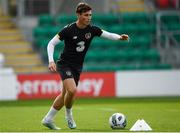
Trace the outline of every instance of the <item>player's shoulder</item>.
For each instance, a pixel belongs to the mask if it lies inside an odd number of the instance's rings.
[[[67,31],[71,30],[74,26],[75,28],[75,23],[69,23],[71,24],[66,24],[68,25],[64,26],[62,30]]]
[[[102,33],[102,29],[98,26],[92,24],[90,25],[92,30],[91,30],[95,37],[96,36],[100,36]]]
[[[64,29],[70,29],[74,27],[75,27],[75,22],[68,24],[65,26],[64,25]]]
[[[99,26],[93,24],[89,25],[91,27],[89,28],[96,29],[101,29]]]

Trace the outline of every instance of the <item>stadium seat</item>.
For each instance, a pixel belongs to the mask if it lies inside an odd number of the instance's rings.
[[[69,15],[64,14],[57,16],[57,17],[56,21],[57,25],[64,26],[73,22],[76,20],[76,16],[74,15]]]
[[[131,65],[117,65],[119,66],[108,64],[110,65],[105,65],[101,64],[103,65],[100,64],[98,65],[85,65],[83,70],[86,71],[111,71],[126,70],[134,70],[135,68],[135,66]]]
[[[180,43],[180,35],[174,35],[174,37],[176,40],[177,41]]]
[[[115,24],[119,23],[119,19],[117,15],[113,14],[94,14],[92,18],[92,21],[96,23],[100,23],[106,25]]]
[[[161,69],[159,70],[166,69],[171,69],[171,65],[167,64],[135,64],[137,65],[129,64],[121,65],[105,64],[107,65],[101,64],[96,65],[98,64],[91,65],[93,64],[87,64],[85,65],[83,70],[86,71],[120,71],[124,70],[122,71],[127,70],[154,70]]]
[[[117,49],[121,50],[123,49],[127,49],[131,50],[132,49],[149,49],[151,44],[151,37],[146,36],[142,36],[140,37],[132,37],[129,42],[125,41],[116,41],[104,39],[98,38],[94,39],[90,47],[91,50],[98,50],[96,49],[103,50],[110,49],[112,50]]]
[[[37,38],[42,37],[51,38],[57,34],[60,30],[60,27],[58,26],[53,26],[51,27],[37,27],[33,29],[33,36]]]
[[[39,27],[37,27],[33,29],[33,36],[37,38],[40,37],[48,37],[49,32],[49,28]]]
[[[159,52],[155,49],[151,49],[149,50],[144,52],[143,58],[147,61],[151,62],[156,63],[160,61],[160,57]]]
[[[38,21],[38,25],[41,26],[53,26],[54,24],[54,20],[53,16],[46,14],[42,15],[41,15],[37,18],[39,18]]]
[[[176,24],[180,23],[180,17],[177,15],[171,15],[167,16],[169,15],[165,15],[161,17],[161,21],[165,23],[165,24],[176,23]]]
[[[133,34],[144,33],[150,34],[155,33],[155,25],[153,24],[146,24],[144,23],[140,25],[138,24],[129,23],[126,23],[118,25],[114,25],[110,27],[109,26],[109,31],[110,31],[121,34],[124,33],[132,34],[133,32]]]
[[[128,62],[132,61],[137,62],[149,62],[154,63],[159,62],[160,57],[157,50],[153,49],[147,50],[118,50],[118,48],[115,52],[115,49],[112,53],[112,51],[105,50],[107,51],[89,51],[87,54],[86,58],[86,62],[91,61],[100,62],[104,60],[106,61],[113,62],[120,62],[118,63],[124,62]]]
[[[171,69],[171,65],[169,64],[145,64],[137,66],[137,69],[140,70],[153,70],[156,69],[154,70],[161,69],[159,70],[166,69]]]
[[[120,14],[120,17],[123,23],[148,23],[156,21],[155,20],[155,15],[152,13],[150,14],[142,12],[138,12],[134,13],[126,13]]]
[[[46,47],[47,45],[50,40],[50,39],[42,37],[41,37],[34,39],[34,45],[35,49],[41,50],[39,49],[42,47]]]
[[[172,31],[176,31],[180,30],[180,23],[169,23],[167,26],[168,30]]]

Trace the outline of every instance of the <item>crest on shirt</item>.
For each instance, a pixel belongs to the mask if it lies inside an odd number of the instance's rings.
[[[71,71],[66,71],[66,74],[67,76],[71,76],[72,75]]]
[[[85,36],[86,39],[90,39],[91,37],[91,33],[89,32],[90,33],[86,33]]]

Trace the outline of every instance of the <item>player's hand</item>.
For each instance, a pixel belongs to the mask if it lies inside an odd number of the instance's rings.
[[[129,41],[129,36],[125,34],[121,34],[123,35],[120,35],[120,40],[125,40]]]
[[[48,66],[50,71],[52,72],[56,72],[56,64],[53,62],[49,62],[49,66]]]

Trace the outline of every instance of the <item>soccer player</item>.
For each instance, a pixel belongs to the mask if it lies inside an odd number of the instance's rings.
[[[69,128],[72,129],[76,128],[76,124],[73,118],[72,111],[72,107],[76,92],[79,79],[82,70],[84,59],[84,58],[92,40],[95,36],[97,36],[113,40],[127,40],[129,39],[128,35],[124,34],[120,35],[103,30],[96,26],[90,25],[92,14],[92,10],[90,6],[86,3],[79,3],[76,8],[77,20],[77,21],[64,27],[59,33],[52,38],[48,44],[47,48],[49,64],[49,70],[52,72],[58,72],[62,78],[63,86],[61,93],[56,98],[54,102],[49,111],[43,119],[42,124],[50,129],[59,130],[57,129],[61,129],[55,125],[53,121],[55,116],[60,109],[65,105],[65,117]],[[64,40],[65,45],[64,49],[60,57],[60,59],[58,59],[56,65],[53,58],[54,48],[59,42]]]

